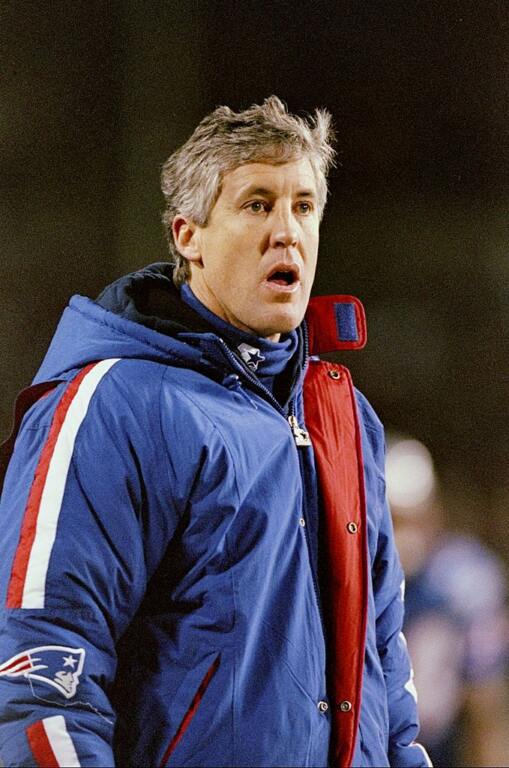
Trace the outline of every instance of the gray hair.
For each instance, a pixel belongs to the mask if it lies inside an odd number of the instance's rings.
[[[220,106],[201,121],[189,139],[169,157],[162,167],[161,187],[167,204],[162,217],[171,255],[175,261],[174,282],[178,286],[187,281],[190,275],[189,262],[177,251],[172,234],[172,221],[178,213],[193,220],[199,226],[206,226],[209,215],[220,194],[223,175],[243,164],[254,162],[267,162],[281,164],[305,157],[309,159],[316,177],[319,213],[323,214],[327,196],[327,174],[334,162],[333,135],[330,112],[318,108],[313,115],[303,118],[289,113],[284,103],[277,96],[270,96],[260,105],[254,105],[244,111],[236,113],[226,106]]]

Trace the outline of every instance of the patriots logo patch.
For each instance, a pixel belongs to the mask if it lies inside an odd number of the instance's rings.
[[[256,372],[258,368],[259,363],[265,360],[265,358],[261,353],[259,349],[251,346],[245,343],[243,343],[238,346],[238,349],[242,358],[246,364],[252,371]]]
[[[0,677],[23,677],[27,679],[40,681],[54,688],[68,700],[75,695],[84,664],[85,656],[85,650],[81,648],[75,648],[60,646],[42,646],[27,650],[12,657],[0,665]]]

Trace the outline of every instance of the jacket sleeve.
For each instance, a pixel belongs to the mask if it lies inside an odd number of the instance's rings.
[[[417,709],[417,695],[413,679],[413,673],[404,635],[402,631],[404,612],[404,577],[395,544],[391,517],[385,497],[385,486],[381,502],[382,514],[374,572],[374,593],[376,617],[377,646],[383,669],[386,686],[389,718],[389,739],[388,754],[390,766],[409,767],[431,766],[431,762],[424,747],[415,741],[419,728]]]
[[[146,585],[176,527],[178,515],[172,504],[170,483],[157,460],[161,447],[158,407],[151,406],[158,383],[148,374],[139,385],[140,394],[136,409],[126,393],[121,368],[132,361],[102,361],[84,369],[31,408],[26,414],[8,470],[0,508],[2,555],[0,566],[0,757],[8,766],[113,766],[113,741],[115,715],[107,694],[116,672],[116,643],[141,603]]]

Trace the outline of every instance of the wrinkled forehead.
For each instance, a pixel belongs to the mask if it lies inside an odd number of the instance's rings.
[[[259,194],[296,194],[317,197],[317,184],[315,172],[308,158],[301,158],[296,160],[283,163],[272,163],[268,161],[261,161],[249,162],[238,166],[226,172],[222,179],[222,192],[236,194],[248,189]]]

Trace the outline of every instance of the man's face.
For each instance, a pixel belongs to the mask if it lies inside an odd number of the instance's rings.
[[[312,166],[307,158],[284,164],[250,163],[239,167],[224,175],[221,192],[204,227],[192,226],[193,234],[188,236],[187,248],[179,250],[191,261],[191,288],[199,300],[222,319],[239,328],[276,341],[280,335],[297,327],[302,320],[308,303],[316,267],[319,237],[319,217],[316,182]],[[176,217],[174,232],[179,231]]]

